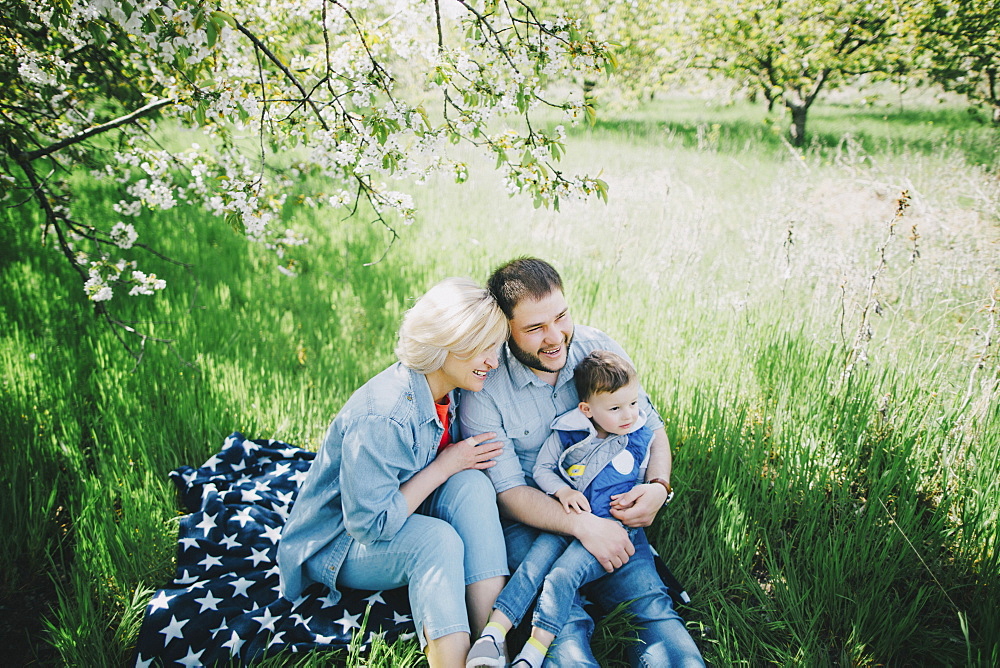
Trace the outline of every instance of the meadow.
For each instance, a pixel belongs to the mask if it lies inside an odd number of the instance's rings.
[[[564,202],[559,211],[534,210],[529,199],[507,198],[498,175],[470,156],[470,183],[435,181],[414,190],[421,215],[382,256],[390,237],[382,227],[288,199],[287,224],[306,233],[311,244],[294,250],[298,277],[278,273],[274,257],[202,211],[184,207],[139,218],[136,228],[156,233],[162,251],[193,266],[162,265],[170,296],[121,300],[121,318],[174,343],[146,343],[138,365],[90,308],[63,258],[38,246],[39,218],[21,207],[0,212],[0,415],[2,487],[0,562],[0,632],[15,664],[109,666],[126,664],[149,596],[172,578],[180,504],[168,473],[182,464],[201,465],[233,430],[315,449],[332,416],[355,388],[391,362],[395,330],[408,303],[441,277],[459,274],[483,281],[501,261],[526,253],[548,259],[562,272],[574,319],[606,330],[630,352],[672,439],[676,496],[648,534],[694,598],[683,613],[707,660],[717,666],[1000,665],[1000,481],[997,331],[1000,287],[1000,132],[954,106],[861,108],[830,103],[812,112],[813,141],[800,151],[790,148],[758,105],[715,106],[689,99],[658,102],[570,130],[566,172],[601,170],[610,187],[610,202]],[[108,220],[118,193],[80,172],[78,210]],[[407,665],[421,661],[412,643],[336,659],[349,665]],[[596,641],[609,666],[619,661],[603,635]],[[295,665],[326,665],[331,657],[317,654]],[[302,183],[303,198],[320,184]]]

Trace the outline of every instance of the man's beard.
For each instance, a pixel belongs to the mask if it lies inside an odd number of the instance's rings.
[[[546,373],[556,373],[560,371],[562,367],[559,369],[553,369],[546,367],[540,358],[535,354],[529,352],[520,348],[511,337],[508,341],[508,347],[512,354],[519,362],[532,369]],[[565,355],[566,354],[564,365],[568,362],[568,356],[571,346],[573,338],[572,333],[568,338],[564,338]]]

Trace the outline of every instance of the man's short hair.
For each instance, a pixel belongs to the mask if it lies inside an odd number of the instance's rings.
[[[521,257],[510,261],[496,269],[489,278],[487,286],[508,319],[513,318],[513,310],[520,301],[526,298],[539,300],[547,296],[555,290],[562,290],[562,281],[558,273],[548,262],[532,257]]]
[[[574,380],[580,401],[587,401],[596,394],[614,392],[632,383],[637,377],[637,372],[631,363],[623,357],[613,352],[602,350],[595,350],[590,353],[577,364],[574,371]]]

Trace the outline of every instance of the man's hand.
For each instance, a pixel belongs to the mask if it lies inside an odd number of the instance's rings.
[[[583,545],[599,562],[606,571],[610,573],[625,564],[634,553],[635,549],[628,537],[626,530],[615,521],[588,513],[576,516],[574,535]]]
[[[646,527],[651,525],[667,498],[666,488],[657,483],[647,483],[634,486],[629,492],[611,496],[611,515],[629,527]]]
[[[554,495],[561,503],[566,513],[575,512],[577,513],[590,512],[591,508],[588,500],[583,493],[567,485],[556,491]]]

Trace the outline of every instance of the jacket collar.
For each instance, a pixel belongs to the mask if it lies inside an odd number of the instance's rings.
[[[418,423],[422,424],[431,421],[437,421],[437,415],[434,405],[434,400],[426,376],[397,362],[402,372],[408,374],[408,383],[409,389],[407,394],[413,401]],[[455,400],[455,393],[451,393],[452,401],[450,411],[454,410]]]

